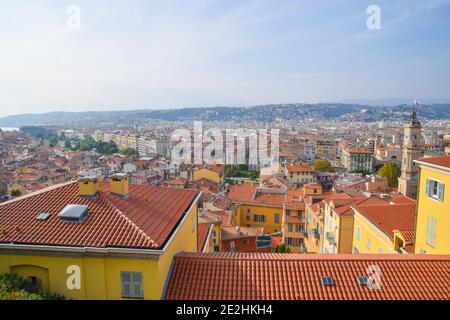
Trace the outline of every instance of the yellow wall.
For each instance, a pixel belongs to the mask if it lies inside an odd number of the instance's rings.
[[[0,255],[0,274],[14,272],[26,277],[32,275],[42,278],[44,286],[49,292],[61,294],[73,299],[122,299],[121,292],[121,271],[142,272],[143,278],[144,299],[160,299],[162,294],[174,255],[182,251],[197,252],[197,205],[188,215],[164,253],[156,260],[129,258],[119,258],[107,257],[103,258],[81,257],[69,257],[62,252],[57,253],[61,256],[45,256],[6,254]],[[66,272],[70,265],[79,266],[81,273],[81,288],[71,290],[67,288],[66,282],[69,276]]]
[[[244,204],[239,206],[238,212],[240,219],[239,226],[245,226],[249,225],[251,227],[263,227],[266,234],[270,233],[279,232],[282,230],[282,226],[283,210],[281,207],[272,207],[261,205],[262,206]],[[255,214],[260,215],[264,215],[266,218],[265,222],[257,222],[253,221],[253,217]],[[248,222],[246,219],[247,209],[250,209],[250,219]],[[275,215],[277,212],[279,215],[279,223],[275,223]]]
[[[324,252],[329,253],[350,253],[352,252],[353,222],[353,215],[339,215],[334,212],[333,208],[330,204],[326,204],[325,208],[324,231],[324,241],[323,239]],[[327,233],[330,233],[334,235],[334,241],[336,244],[335,246],[331,245],[327,238]],[[331,228],[327,223],[327,219],[331,219],[332,223]],[[332,212],[332,215],[329,213]]]
[[[387,254],[397,253],[395,250],[394,244],[390,237],[357,212],[355,212],[354,218],[353,241],[353,248],[357,249],[359,253],[363,253],[378,254],[378,253]],[[367,246],[368,238],[370,238],[370,250]],[[360,237],[358,241],[357,237],[357,230],[359,229]]]
[[[220,175],[215,172],[206,168],[202,168],[194,171],[194,176],[193,174],[194,181],[197,181],[203,178],[216,183],[220,184],[221,180]]]
[[[306,245],[308,253],[321,253],[321,249],[323,246],[323,237],[316,238],[311,234],[310,230],[317,229],[321,228],[323,231],[323,220],[321,220],[319,216],[314,213],[310,206],[305,206],[305,213],[307,218],[307,222],[306,227],[308,231],[308,236],[305,240]]]
[[[416,222],[415,245],[415,253],[421,253],[421,249],[432,254],[450,254],[450,172],[441,170],[434,169],[421,165],[420,170],[418,197],[418,205]],[[444,184],[444,201],[440,202],[429,197],[426,193],[426,181],[428,178],[436,180]],[[436,218],[436,235],[435,246],[434,248],[427,244],[426,241],[428,217]]]

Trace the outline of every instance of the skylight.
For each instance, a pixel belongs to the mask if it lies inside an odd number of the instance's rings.
[[[82,220],[86,215],[88,211],[88,206],[86,205],[69,204],[60,212],[58,216],[59,216],[61,220],[69,222],[81,222]]]
[[[334,281],[332,277],[330,276],[323,276],[321,279],[322,286],[323,285],[334,285]]]
[[[45,221],[49,219],[50,215],[50,213],[40,213],[36,216],[36,220]]]

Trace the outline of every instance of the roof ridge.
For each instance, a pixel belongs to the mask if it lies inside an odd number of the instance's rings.
[[[124,213],[116,206],[106,197],[104,197],[102,192],[100,190],[99,192],[101,196],[102,200],[104,200],[106,204],[110,206],[114,211],[118,213],[121,218],[123,219],[139,232],[139,234],[140,234],[147,238],[152,244],[152,246],[156,244],[158,247],[162,245],[160,244],[159,244],[154,240],[142,229]]]
[[[450,255],[409,254],[407,255],[393,254],[341,254],[336,254],[332,255],[326,254],[318,254],[314,255],[302,254],[265,253],[235,253],[225,252],[199,253],[183,252],[176,255],[177,258],[186,258],[225,260],[262,260],[285,261],[434,261],[450,261]]]
[[[31,198],[38,195],[58,189],[64,187],[68,185],[74,184],[78,181],[74,180],[72,181],[66,182],[46,187],[46,188],[36,191],[13,199],[0,203],[0,207],[9,204],[26,199]]]

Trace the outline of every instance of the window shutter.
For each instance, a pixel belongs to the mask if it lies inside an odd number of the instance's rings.
[[[430,196],[430,181],[431,183],[430,179],[427,179],[426,182],[426,192],[427,196]]]
[[[432,218],[432,235],[431,233],[432,238],[431,241],[432,239],[432,244],[433,248],[435,246],[436,232],[436,219]]]
[[[444,198],[444,186],[446,186],[442,183],[439,183],[438,186],[438,200],[442,202],[443,202]]]

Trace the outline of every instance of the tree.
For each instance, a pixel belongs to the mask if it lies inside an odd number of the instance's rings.
[[[396,164],[392,162],[385,163],[377,173],[378,175],[387,179],[389,187],[393,188],[397,187],[398,183],[398,178],[399,178],[401,174],[401,170],[400,169]]]
[[[14,197],[20,197],[22,195],[21,190],[16,188],[17,189],[12,189],[11,192],[11,196]]]
[[[130,156],[137,155],[137,150],[133,148],[127,147],[129,148],[126,148],[122,149],[118,152],[123,155]]]
[[[0,299],[5,300],[65,300],[64,296],[56,294],[48,294],[42,287],[40,281],[34,282],[28,279],[22,277],[17,274],[13,273],[14,274],[4,274],[0,275]]]
[[[285,245],[286,244],[282,244],[276,248],[276,252],[279,253],[291,253],[292,251],[290,247]]]
[[[334,169],[329,161],[325,160],[315,160],[314,165],[314,170],[320,172],[334,172]]]

